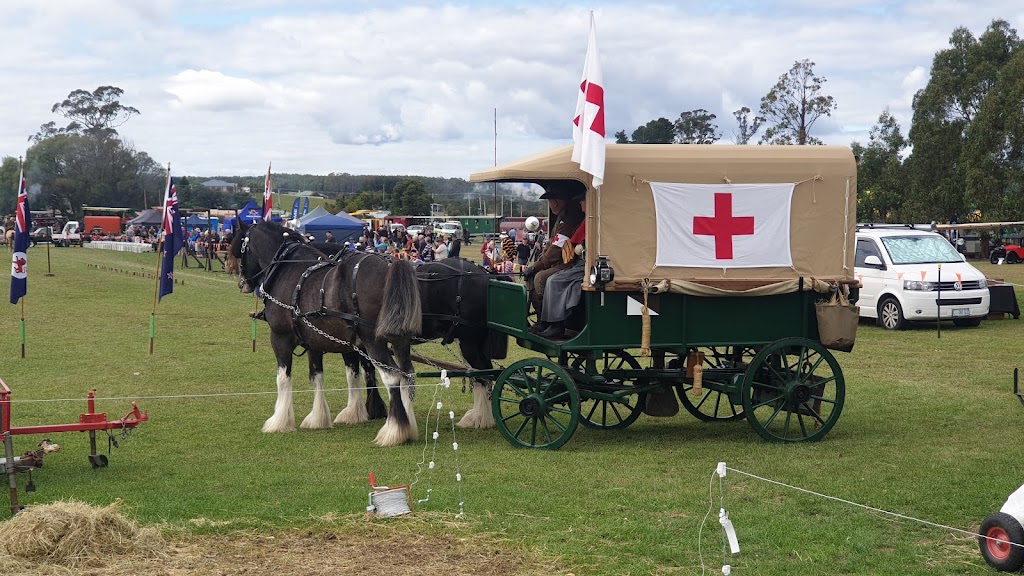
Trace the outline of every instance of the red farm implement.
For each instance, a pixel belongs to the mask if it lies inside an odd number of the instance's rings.
[[[11,512],[15,513],[20,509],[17,500],[17,474],[23,472],[29,473],[28,491],[34,491],[34,486],[31,480],[31,471],[42,466],[43,456],[48,451],[44,441],[40,450],[27,452],[20,456],[14,456],[13,437],[19,435],[39,435],[66,432],[89,432],[90,448],[89,461],[93,468],[108,466],[108,457],[97,452],[96,431],[119,431],[123,434],[127,434],[139,424],[148,420],[148,412],[140,412],[135,402],[131,403],[132,409],[122,418],[110,421],[105,413],[97,413],[95,407],[95,397],[96,389],[91,390],[86,396],[87,412],[81,414],[77,423],[39,425],[15,427],[11,425],[12,394],[10,389],[0,378],[0,433],[5,449],[4,458],[0,458],[0,464],[9,481]],[[118,445],[116,439],[110,434],[109,443],[114,446]]]

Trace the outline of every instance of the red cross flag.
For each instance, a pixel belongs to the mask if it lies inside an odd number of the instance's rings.
[[[265,181],[264,201],[263,212],[263,220],[271,220],[273,204],[272,188],[271,169],[271,165],[268,163],[268,169]]]
[[[591,13],[591,26],[583,74],[579,89],[573,126],[573,135],[574,145],[571,160],[579,163],[582,170],[592,175],[592,186],[596,188],[602,186],[605,166],[605,131],[604,90],[593,13]]]
[[[725,184],[719,185],[667,183],[651,183],[655,204],[657,232],[656,266],[718,268],[791,267],[790,236],[790,213],[792,196],[795,184]]]

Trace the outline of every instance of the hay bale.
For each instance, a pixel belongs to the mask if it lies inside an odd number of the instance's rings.
[[[106,561],[127,555],[151,557],[162,553],[166,545],[157,529],[140,527],[121,513],[117,502],[105,507],[96,507],[80,502],[68,501],[29,507],[7,521],[0,523],[0,553],[24,560],[56,564],[69,567],[101,566]]]

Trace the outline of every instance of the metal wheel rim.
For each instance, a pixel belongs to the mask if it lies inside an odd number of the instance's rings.
[[[882,323],[885,328],[894,329],[899,323],[899,316],[900,314],[898,304],[890,300],[886,302],[882,305]]]
[[[647,393],[630,394],[624,397],[624,403],[617,403],[599,399],[589,398],[584,392],[580,399],[580,423],[586,427],[601,430],[623,429],[629,426],[638,419],[642,412]],[[630,354],[624,350],[618,350],[613,352],[603,351],[600,360],[603,364],[602,374],[609,370],[622,369],[624,363],[631,369],[642,369],[640,363]],[[588,358],[584,356],[577,356],[570,365],[574,369],[584,372],[586,362]],[[622,386],[636,386],[638,381],[620,381]]]
[[[825,436],[841,415],[845,397],[845,384],[841,369],[832,354],[817,342],[801,338],[787,338],[771,344],[756,356],[744,376],[741,393],[744,408],[748,421],[758,434],[769,441],[778,442],[816,441]]]
[[[1011,546],[1009,543],[1010,538],[1006,530],[997,526],[992,526],[985,535],[989,538],[993,538],[1004,541],[1000,542],[990,539],[986,540],[986,547],[989,554],[994,558],[1001,561],[1005,560],[1009,557],[1011,550]]]
[[[512,364],[498,376],[492,394],[492,412],[500,433],[514,446],[526,448],[555,449],[560,447],[572,436],[579,421],[580,411],[579,397],[574,382],[567,372],[559,366],[543,358],[528,358]]]

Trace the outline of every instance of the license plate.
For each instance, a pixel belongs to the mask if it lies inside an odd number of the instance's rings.
[[[968,316],[970,313],[970,308],[952,308],[952,316],[957,317],[964,316]]]

